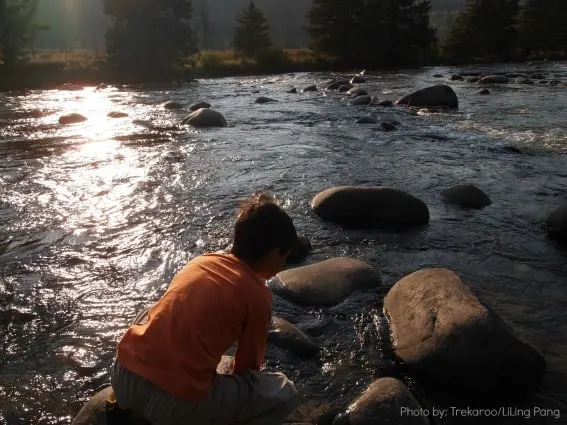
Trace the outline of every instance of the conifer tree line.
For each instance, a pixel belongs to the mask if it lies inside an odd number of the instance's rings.
[[[308,47],[343,66],[374,68],[418,65],[433,61],[449,62],[503,61],[511,59],[543,58],[567,58],[567,0],[311,0],[307,28],[311,41]],[[197,52],[197,45],[208,45],[210,25],[209,0],[101,0],[111,23],[106,35],[106,49],[109,63],[117,67],[138,70],[156,70],[174,67],[186,61],[189,56]],[[38,0],[0,0],[0,61],[6,65],[16,64],[24,58],[39,27],[34,19]],[[254,58],[283,46],[274,46],[265,14],[260,5],[264,0],[250,0],[237,17],[231,46],[240,56]],[[445,39],[440,41],[430,21],[432,1],[449,5],[464,2],[464,7],[457,15]],[[198,44],[195,25],[202,27]]]

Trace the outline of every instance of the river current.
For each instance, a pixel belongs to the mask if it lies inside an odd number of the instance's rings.
[[[383,286],[374,291],[358,293],[331,309],[305,309],[274,297],[274,314],[300,324],[315,318],[332,319],[332,331],[316,339],[323,349],[317,358],[305,361],[269,345],[266,366],[285,371],[314,406],[328,407],[348,402],[366,387],[385,355],[377,347],[373,317],[389,287],[406,274],[427,267],[446,267],[457,271],[479,297],[513,325],[517,332],[543,352],[556,379],[547,382],[547,395],[565,408],[567,399],[567,250],[546,238],[544,224],[549,212],[567,198],[567,86],[509,84],[491,87],[492,95],[480,96],[478,84],[448,81],[459,97],[460,109],[439,113],[411,111],[404,107],[352,106],[338,92],[301,93],[301,88],[313,83],[322,88],[332,75],[317,73],[198,80],[179,84],[68,91],[55,90],[0,94],[0,424],[67,424],[85,401],[109,382],[109,369],[117,342],[136,313],[159,298],[176,272],[193,256],[227,247],[238,202],[259,188],[276,196],[293,218],[299,232],[311,240],[313,249],[306,263],[347,255],[370,263],[383,275]],[[428,203],[432,218],[428,227],[407,233],[343,229],[320,220],[310,209],[310,200],[320,191],[335,185],[387,185],[407,191]],[[393,99],[417,89],[446,80],[453,72],[470,71],[541,72],[545,78],[567,81],[567,63],[543,63],[531,65],[457,69],[437,68],[369,75],[363,86],[380,100]],[[225,116],[228,128],[196,130],[179,124],[187,112],[162,108],[168,99],[188,104],[206,100]],[[480,212],[464,210],[444,204],[439,191],[456,184],[470,182],[481,187],[494,203]],[[385,133],[378,125],[356,124],[356,119],[369,115],[396,124],[397,130]],[[82,113],[89,121],[67,126],[58,125],[59,116],[73,112]],[[260,105],[253,102],[261,95],[278,101]],[[123,118],[107,118],[112,110],[129,114]],[[299,94],[286,93],[292,87],[298,87]],[[440,72],[446,79],[433,78]]]

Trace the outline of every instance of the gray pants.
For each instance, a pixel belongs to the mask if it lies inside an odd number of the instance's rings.
[[[211,389],[205,399],[198,402],[194,402],[176,397],[157,387],[152,383],[133,373],[116,361],[111,374],[111,382],[119,408],[131,410],[142,416],[153,425],[280,425],[296,406],[297,393],[292,382],[284,374],[250,371],[236,375],[218,375],[214,378]]]

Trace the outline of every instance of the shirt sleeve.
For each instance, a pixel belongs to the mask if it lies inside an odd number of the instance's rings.
[[[261,304],[256,306],[251,306],[249,304],[247,317],[244,324],[242,332],[238,340],[238,345],[235,357],[234,373],[237,374],[249,370],[259,370],[263,362],[265,353],[268,329],[271,322],[271,295],[267,289],[268,295],[264,296]]]

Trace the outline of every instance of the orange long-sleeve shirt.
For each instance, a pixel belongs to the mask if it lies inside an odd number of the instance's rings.
[[[259,370],[264,358],[268,328],[271,320],[272,296],[264,281],[246,264],[231,254],[205,254],[192,260],[175,276],[165,294],[150,310],[147,323],[131,326],[119,343],[117,349],[117,359],[124,367],[150,381],[160,388],[177,397],[198,401],[207,395],[216,371],[216,367],[224,353],[237,341],[238,346],[235,358],[234,374],[249,369]]]

